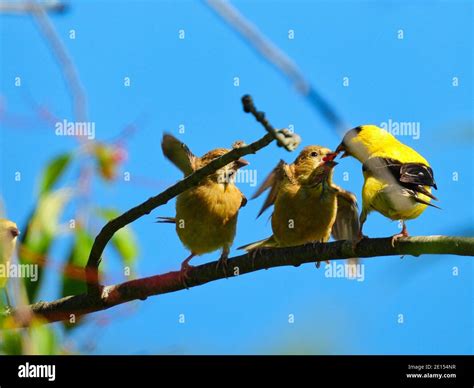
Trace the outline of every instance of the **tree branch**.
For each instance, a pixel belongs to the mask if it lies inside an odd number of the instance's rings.
[[[257,251],[253,258],[251,254],[245,254],[229,259],[227,272],[230,278],[265,269],[283,266],[298,266],[305,263],[344,259],[354,257],[366,258],[397,255],[448,254],[466,256],[474,256],[474,237],[428,236],[400,238],[392,247],[392,238],[384,238],[364,239],[356,246],[350,241],[342,241],[308,244],[296,247],[264,249]],[[102,287],[100,294],[84,294],[65,297],[52,302],[40,302],[14,310],[8,313],[13,319],[13,325],[17,327],[29,326],[32,314],[43,319],[47,322],[53,322],[71,319],[71,315],[78,316],[104,310],[134,300],[144,300],[150,296],[174,292],[185,289],[180,272],[176,271],[163,274],[129,281],[124,283]],[[190,268],[189,277],[186,281],[188,287],[195,287],[224,278],[225,274],[221,269],[217,269],[217,261]]]
[[[89,293],[99,295],[101,291],[99,283],[98,270],[102,254],[107,244],[118,230],[133,222],[139,218],[150,213],[154,209],[165,204],[171,199],[191,188],[199,184],[201,180],[215,172],[220,168],[246,155],[255,153],[268,145],[276,138],[286,149],[286,144],[290,144],[287,149],[291,150],[296,148],[300,141],[299,136],[283,131],[277,131],[264,119],[264,113],[257,111],[250,96],[247,95],[242,98],[245,113],[252,113],[258,121],[263,124],[269,133],[253,143],[236,148],[216,159],[202,168],[198,170],[156,196],[150,198],[107,223],[96,237],[89,256],[85,271],[86,278]]]

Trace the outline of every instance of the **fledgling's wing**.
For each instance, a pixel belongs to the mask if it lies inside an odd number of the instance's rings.
[[[360,227],[358,209],[357,201],[354,194],[345,190],[338,186],[333,184],[333,185],[337,190],[337,213],[335,221],[332,228],[332,235],[335,240],[343,240],[356,241],[359,235]],[[358,258],[349,258],[348,261],[349,265],[358,264]]]
[[[190,174],[197,169],[197,158],[189,149],[185,144],[180,141],[170,134],[166,133],[163,136],[162,142],[161,144],[163,153],[167,159],[168,159],[183,172],[186,176]]]
[[[262,184],[255,193],[252,197],[252,199],[256,198],[262,194],[265,191],[270,188],[270,191],[260,211],[257,216],[257,218],[269,207],[274,204],[276,199],[282,182],[286,180],[294,181],[294,175],[292,171],[291,166],[286,163],[281,159],[279,163],[266,178]]]
[[[335,240],[355,240],[358,236],[360,227],[357,201],[354,194],[339,187],[340,186],[333,185],[337,190],[337,213],[335,222],[332,228],[332,235]]]

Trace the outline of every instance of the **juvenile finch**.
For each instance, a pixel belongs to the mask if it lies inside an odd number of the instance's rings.
[[[9,300],[6,288],[6,286],[8,279],[8,273],[7,273],[16,245],[17,236],[20,234],[19,230],[14,222],[6,219],[0,218],[0,264],[4,270],[0,272],[0,289],[4,290],[6,296],[7,302],[9,305]]]
[[[429,206],[437,207],[429,202],[437,199],[431,192],[431,187],[437,188],[432,170],[427,160],[410,147],[402,143],[388,132],[374,125],[364,125],[354,128],[346,133],[336,152],[343,152],[342,157],[353,156],[361,162],[364,178],[364,183],[362,193],[363,206],[360,218],[360,227],[359,238],[363,237],[362,228],[370,212],[374,210],[392,220],[402,220],[402,232],[393,236],[392,245],[398,238],[408,235],[405,221],[416,218]]]
[[[337,163],[333,159],[338,155],[327,148],[314,145],[305,147],[293,163],[289,165],[282,161],[277,166],[266,179],[252,198],[259,197],[265,190],[271,189],[258,215],[259,217],[269,206],[274,205],[274,209],[271,219],[273,235],[266,239],[240,247],[248,251],[268,247],[284,247],[295,246],[311,242],[324,242],[328,241],[332,232],[335,239],[351,239],[355,237],[359,228],[356,198],[352,193],[344,190],[332,182],[333,168]]]
[[[189,189],[179,195],[176,201],[176,218],[159,217],[160,222],[176,223],[176,231],[181,241],[192,253],[182,263],[181,268],[184,282],[190,266],[189,262],[195,255],[200,255],[222,249],[222,253],[218,263],[225,271],[228,255],[235,236],[238,213],[241,207],[245,206],[247,200],[235,184],[235,175],[240,168],[249,164],[245,159],[240,159],[225,166],[201,181],[199,185]],[[169,134],[164,134],[162,142],[162,149],[165,156],[187,176],[229,151],[228,149],[220,148],[210,151],[201,157],[195,156],[186,145]]]

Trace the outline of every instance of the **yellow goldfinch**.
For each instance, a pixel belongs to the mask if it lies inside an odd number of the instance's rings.
[[[248,251],[268,247],[284,247],[295,246],[311,242],[324,242],[328,241],[332,232],[335,239],[351,239],[356,237],[359,227],[357,205],[355,196],[339,187],[332,182],[333,167],[337,164],[333,159],[338,155],[326,148],[314,145],[305,147],[296,159],[293,164],[289,165],[281,161],[269,175],[253,197],[257,197],[270,187],[269,193],[258,216],[273,204],[274,210],[271,219],[273,235],[266,239],[240,247]]]
[[[363,164],[364,183],[362,192],[363,206],[360,218],[360,227],[359,238],[363,237],[362,228],[369,213],[375,210],[391,220],[402,220],[402,231],[394,236],[392,242],[400,237],[408,235],[405,221],[417,217],[429,206],[438,207],[430,203],[431,199],[438,200],[431,192],[431,187],[437,188],[432,170],[427,160],[410,147],[402,143],[388,132],[374,125],[365,125],[354,128],[346,133],[336,152],[344,152],[342,157],[353,156]]]
[[[9,304],[9,300],[6,288],[6,285],[8,280],[8,276],[7,272],[16,246],[17,237],[20,233],[15,223],[11,221],[6,219],[0,218],[0,265],[5,268],[0,276],[0,289],[4,289],[6,296],[8,305]],[[5,276],[1,275],[5,274]]]
[[[225,166],[206,178],[197,186],[189,189],[179,195],[176,202],[176,218],[160,217],[161,222],[175,223],[177,233],[181,241],[191,252],[190,256],[184,260],[181,266],[184,281],[187,272],[190,267],[189,262],[195,255],[200,255],[222,249],[222,254],[217,265],[222,265],[225,272],[228,255],[235,236],[238,213],[241,207],[245,206],[247,200],[234,183],[236,171],[240,168],[245,166],[249,163],[242,158]],[[186,145],[169,134],[164,134],[162,142],[162,149],[165,156],[187,176],[229,151],[228,149],[220,148],[211,151],[200,157],[195,156]]]

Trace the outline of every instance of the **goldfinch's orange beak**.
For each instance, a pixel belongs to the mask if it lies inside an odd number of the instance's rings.
[[[341,158],[344,158],[350,156],[350,153],[347,151],[343,142],[342,141],[336,149],[335,153],[338,154],[342,152]]]

